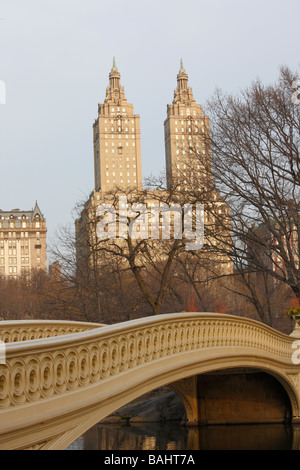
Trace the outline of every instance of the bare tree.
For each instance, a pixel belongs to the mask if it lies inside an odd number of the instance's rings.
[[[271,290],[278,285],[286,285],[300,300],[300,271],[299,267],[300,253],[300,222],[299,218],[300,196],[299,192],[300,172],[299,146],[300,140],[300,106],[293,103],[292,98],[293,90],[292,85],[298,76],[285,67],[281,67],[278,81],[274,84],[265,86],[258,80],[237,96],[227,95],[218,90],[208,104],[207,112],[210,117],[210,141],[212,161],[206,172],[211,172],[213,183],[230,209],[231,231],[227,241],[215,245],[217,250],[232,257],[239,279],[243,281],[243,290],[235,283],[234,291],[247,297],[255,306],[261,319],[267,323],[271,322],[272,309],[260,301],[254,286],[264,284],[266,301],[271,294]],[[218,219],[219,227],[225,227],[223,215],[214,214]]]
[[[90,204],[82,211],[77,233],[77,241],[81,246],[81,258],[90,260],[88,270],[96,268],[97,271],[103,271],[105,264],[109,263],[110,269],[112,265],[117,267],[114,273],[114,279],[118,279],[118,283],[113,287],[118,290],[118,286],[127,278],[126,295],[122,289],[123,296],[131,299],[132,304],[130,308],[136,308],[142,305],[145,313],[157,314],[162,312],[163,305],[167,294],[172,291],[171,280],[177,252],[185,249],[181,239],[171,237],[167,240],[152,239],[148,234],[148,221],[150,217],[150,211],[149,200],[169,202],[169,196],[162,192],[150,192],[146,190],[123,191],[117,190],[106,195],[101,202],[109,205],[113,208],[117,221],[121,221],[122,216],[118,198],[125,195],[131,207],[135,207],[135,211],[128,211],[122,221],[126,229],[136,226],[135,236],[129,233],[124,236],[109,237],[109,235],[101,237],[97,236],[97,228],[106,214],[99,215],[98,210],[99,205]],[[143,232],[143,228],[147,228],[147,235]],[[139,220],[143,214],[143,223]],[[148,304],[148,310],[144,307]]]

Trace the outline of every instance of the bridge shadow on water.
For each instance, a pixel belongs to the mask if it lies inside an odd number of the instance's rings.
[[[214,425],[186,428],[179,421],[164,423],[147,423],[130,425],[108,424],[98,424],[88,431],[70,446],[67,450],[290,450],[295,449],[295,431],[291,425],[280,424],[236,425]]]

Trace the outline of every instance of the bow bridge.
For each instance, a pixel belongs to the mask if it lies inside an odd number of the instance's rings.
[[[204,374],[223,371],[251,369],[267,373],[285,392],[290,404],[291,422],[300,423],[300,366],[295,359],[298,343],[297,337],[283,334],[259,322],[241,317],[214,313],[179,313],[154,316],[112,325],[61,321],[30,321],[0,322],[0,340],[5,343],[5,363],[0,365],[0,449],[64,449],[91,427],[116,410],[140,396],[159,387],[167,385],[174,389],[182,399],[186,409],[188,424],[198,424],[202,420],[196,379]]]

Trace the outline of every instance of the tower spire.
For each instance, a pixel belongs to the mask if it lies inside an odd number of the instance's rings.
[[[181,57],[180,64],[180,69],[177,76],[177,91],[180,92],[180,90],[188,90],[188,76],[185,69],[183,65],[183,60]]]
[[[116,61],[114,56],[113,59],[113,65],[111,71],[109,75],[110,88],[111,90],[120,89],[120,74],[116,65]]]
[[[112,72],[118,72],[118,70],[116,66],[116,60],[114,56],[113,59],[113,65],[111,71]]]
[[[179,73],[181,74],[182,73],[186,73],[186,72],[183,65],[183,60],[181,57],[180,64],[180,69]]]

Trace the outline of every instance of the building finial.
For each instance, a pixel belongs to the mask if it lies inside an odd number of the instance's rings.
[[[118,70],[116,66],[116,61],[114,56],[113,58],[113,63],[112,70],[110,71],[114,72],[118,72]]]
[[[179,73],[186,73],[186,72],[183,65],[183,60],[181,57],[180,64],[180,69]]]

